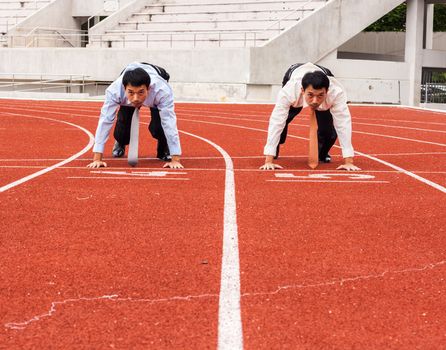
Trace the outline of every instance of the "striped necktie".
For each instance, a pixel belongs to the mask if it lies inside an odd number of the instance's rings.
[[[318,137],[317,132],[318,128],[316,116],[314,109],[310,109],[310,122],[309,145],[309,151],[308,164],[311,169],[315,169],[318,165],[319,160],[318,155]]]

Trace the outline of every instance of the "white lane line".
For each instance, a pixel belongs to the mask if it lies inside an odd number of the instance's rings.
[[[34,173],[13,182],[7,185],[0,187],[0,193],[10,189],[21,184],[51,171],[68,163],[74,160],[79,157],[85,153],[93,146],[94,142],[94,137],[92,133],[86,129],[78,125],[68,122],[55,119],[42,117],[23,115],[18,114],[8,113],[9,114],[15,115],[20,117],[41,119],[46,120],[54,121],[60,123],[66,124],[77,128],[81,130],[86,133],[89,137],[89,143],[82,150],[70,157],[58,163]]]
[[[446,147],[446,144],[442,143],[433,142],[415,139],[409,138],[400,137],[396,136],[380,134],[376,133],[372,133],[359,131],[354,131],[354,133],[361,134],[369,135],[374,136],[378,136],[386,138],[396,139],[406,141],[421,143],[426,144],[434,145],[444,147]]]
[[[420,176],[412,172],[406,170],[400,167],[393,164],[372,156],[359,152],[355,151],[355,153],[357,153],[363,156],[392,168],[405,174],[406,175],[411,177],[436,189],[444,193],[446,193],[446,188],[434,182]]]
[[[355,151],[355,153],[362,156],[370,159],[385,165],[405,174],[442,192],[446,194],[446,188],[438,184],[433,182],[402,168],[395,165],[391,163],[384,161],[380,159],[366,154],[361,152]],[[245,129],[254,131],[258,131],[262,132],[267,133],[267,130],[260,129],[256,128],[251,128],[243,126],[239,126],[232,124],[219,123],[202,121],[193,120],[187,119],[181,119],[184,121],[203,123],[207,124],[223,126],[235,128]],[[308,141],[308,139],[300,136],[289,135],[289,137],[303,140]],[[333,146],[337,148],[341,148],[339,146],[335,145]],[[376,135],[380,136],[387,137],[385,135]]]
[[[234,171],[232,159],[226,151],[218,145],[204,138],[184,131],[179,132],[199,139],[209,144],[218,150],[224,158],[226,167],[225,176],[224,215],[223,249],[220,293],[219,298],[218,342],[218,350],[243,350],[243,339],[240,304],[240,276],[238,234],[235,191]]]

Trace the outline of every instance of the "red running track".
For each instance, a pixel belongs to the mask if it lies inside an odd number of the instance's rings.
[[[308,116],[304,112],[290,127],[290,135],[278,161],[285,169],[273,172],[259,172],[271,105],[178,104],[176,108],[182,143],[184,170],[165,170],[154,157],[155,143],[142,124],[140,147],[141,160],[137,168],[128,167],[125,159],[108,158],[108,169],[91,170],[84,167],[91,159],[91,134],[95,132],[100,103],[0,100],[1,138],[6,141],[1,151],[1,239],[0,348],[15,349],[47,348],[196,349],[234,348],[259,349],[446,349],[446,252],[446,202],[446,114],[405,108],[352,106],[354,147],[359,154],[355,159],[363,171],[353,174],[334,170],[341,161],[339,148],[333,149],[333,164],[323,164],[315,171],[308,170],[305,157]],[[228,190],[232,174],[235,182],[233,199]],[[238,245],[230,238],[226,246],[227,232],[235,234]],[[148,112],[142,113],[142,121],[149,122]],[[112,151],[109,140],[106,155]],[[236,261],[230,259],[236,249]]]

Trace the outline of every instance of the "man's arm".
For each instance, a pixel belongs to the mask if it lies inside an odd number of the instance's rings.
[[[294,88],[287,85],[280,90],[276,103],[270,118],[268,130],[267,142],[264,148],[265,162],[259,169],[263,170],[267,170],[282,169],[280,165],[273,163],[273,159],[276,154],[277,149],[277,145],[279,144],[281,134],[284,129],[290,108],[291,104],[290,97],[285,88],[291,89]],[[292,84],[289,82],[290,86]]]
[[[106,92],[106,98],[104,103],[101,109],[101,112],[95,136],[95,143],[93,149],[93,162],[89,163],[86,167],[93,168],[106,167],[107,165],[102,159],[104,151],[105,144],[109,137],[110,132],[113,125],[116,114],[119,104],[117,101],[116,92],[113,92],[113,89],[117,89],[118,87],[111,85]]]
[[[336,98],[332,107],[330,111],[333,117],[333,121],[335,129],[337,133],[339,141],[342,151],[342,155],[344,159],[344,164],[343,164],[337,168],[338,170],[357,171],[361,169],[353,164],[354,162],[354,151],[351,140],[352,133],[352,129],[351,116],[347,103],[345,95],[342,90]]]
[[[170,153],[172,158],[170,162],[164,164],[163,168],[167,168],[177,169],[184,168],[180,161],[181,151],[181,147],[177,125],[177,120],[176,115],[174,109],[174,105],[172,93],[169,86],[167,91],[163,90],[164,96],[161,98],[157,108],[158,108],[160,115],[161,125],[165,134]]]

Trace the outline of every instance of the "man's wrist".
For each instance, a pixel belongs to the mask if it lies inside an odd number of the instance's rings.
[[[353,157],[348,157],[344,158],[345,165],[346,164],[353,164]]]
[[[102,158],[103,154],[98,152],[94,152],[93,161],[102,161]]]
[[[180,156],[178,155],[172,155],[171,158],[172,156],[171,160],[176,162],[180,162]]]
[[[273,161],[274,156],[270,155],[266,155],[265,160],[265,164],[268,163],[272,163]]]

